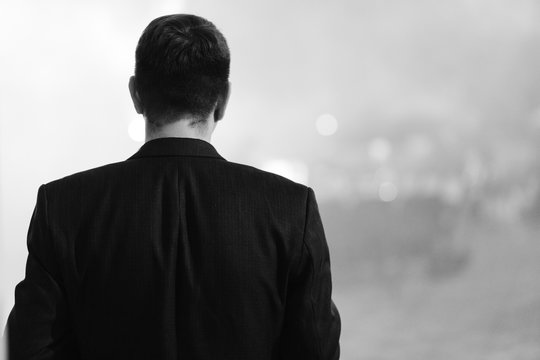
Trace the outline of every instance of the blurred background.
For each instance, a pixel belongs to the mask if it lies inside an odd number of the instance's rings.
[[[142,145],[142,120],[133,109],[126,86],[133,71],[135,46],[142,31],[155,16],[178,12],[194,13],[210,19],[227,37],[232,55],[231,79],[233,87],[228,113],[214,135],[213,144],[226,159],[260,167],[315,188],[331,253],[335,301],[342,316],[342,359],[540,359],[540,66],[540,2],[532,0],[310,0],[284,1],[235,0],[135,1],[3,0],[0,6],[0,248],[1,291],[0,322],[2,329],[12,306],[14,287],[25,276],[26,234],[39,185],[75,172],[127,158]]]

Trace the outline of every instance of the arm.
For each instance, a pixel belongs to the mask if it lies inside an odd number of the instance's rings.
[[[339,339],[341,327],[340,317],[337,309],[331,298],[332,289],[329,252],[313,189],[309,188],[307,197],[305,229],[300,253],[292,267],[289,282],[280,356],[284,359],[338,360],[340,353]]]
[[[47,204],[45,186],[40,186],[37,201],[29,227],[27,243],[29,253],[27,258],[25,279],[18,284],[15,289],[15,304],[8,319],[7,332],[8,359],[12,360],[27,359],[77,359],[73,352],[74,347],[73,332],[70,327],[66,299],[59,278],[59,273],[54,254],[54,245],[50,235],[47,214]]]

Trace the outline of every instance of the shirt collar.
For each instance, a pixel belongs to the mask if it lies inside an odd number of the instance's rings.
[[[200,139],[188,138],[167,137],[165,138],[159,138],[151,140],[142,145],[140,149],[132,156],[128,160],[141,158],[152,157],[185,156],[195,157],[214,158],[224,160],[212,145],[206,141]]]

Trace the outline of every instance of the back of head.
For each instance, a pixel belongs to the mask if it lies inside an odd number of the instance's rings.
[[[135,84],[146,120],[157,126],[173,122],[186,114],[197,121],[204,121],[214,109],[218,101],[222,101],[228,84],[230,61],[230,54],[225,38],[210,21],[194,15],[178,14],[163,16],[155,19],[147,26],[139,40],[136,51]]]

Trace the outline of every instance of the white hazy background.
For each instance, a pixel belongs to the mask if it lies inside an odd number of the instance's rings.
[[[532,0],[413,0],[135,1],[3,0],[0,6],[0,180],[1,292],[0,323],[3,327],[13,303],[14,286],[24,277],[27,230],[39,185],[75,172],[127,158],[138,149],[142,120],[133,109],[126,85],[133,71],[135,46],[142,31],[155,16],[180,12],[196,13],[213,21],[228,39],[232,55],[231,79],[233,88],[229,111],[214,135],[214,145],[225,158],[273,171],[315,188],[332,256],[334,298],[342,317],[342,359],[540,359],[540,2]]]

